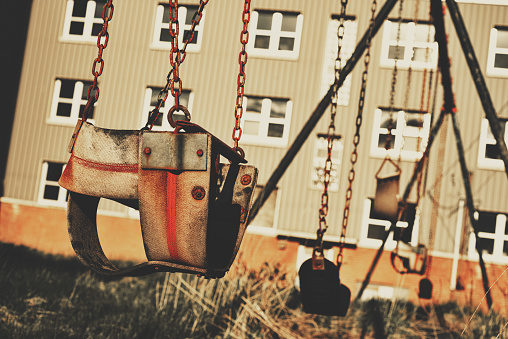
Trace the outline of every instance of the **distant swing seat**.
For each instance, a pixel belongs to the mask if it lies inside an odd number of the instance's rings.
[[[339,316],[344,317],[347,313],[350,303],[351,293],[348,287],[340,283],[339,274],[339,267],[329,260],[323,257],[323,253],[317,253],[314,250],[313,257],[305,261],[301,266],[298,273],[300,282],[300,293],[302,301],[303,310],[307,313],[334,316]]]
[[[427,261],[427,248],[422,244],[418,244],[417,246],[413,246],[409,244],[399,240],[395,249],[391,254],[391,262],[393,267],[397,272],[401,274],[412,273],[422,275],[425,273]],[[401,262],[403,269],[399,268],[396,262],[396,259]]]
[[[375,196],[372,208],[372,213],[375,218],[388,220],[392,221],[397,220],[399,207],[399,195],[400,167],[390,159],[386,157],[375,175],[377,182]],[[382,169],[386,162],[390,163],[394,166],[394,170],[387,173],[381,174]]]
[[[115,130],[99,128],[79,120],[70,145],[71,156],[58,184],[70,191],[68,206],[68,227],[71,243],[78,257],[85,265],[102,274],[137,276],[161,271],[193,273],[213,278],[222,277],[229,269],[237,253],[244,235],[253,192],[257,179],[258,171],[254,166],[242,165],[246,160],[231,148],[199,126],[186,121],[178,121],[175,132],[159,132],[144,130]],[[97,208],[100,198],[108,198],[139,210],[141,227],[147,262],[125,269],[118,268],[105,256],[98,237],[96,220]],[[220,155],[231,161],[230,165],[219,163]]]

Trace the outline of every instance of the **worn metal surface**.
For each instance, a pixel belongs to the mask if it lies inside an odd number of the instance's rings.
[[[179,134],[175,134],[171,132],[159,132],[143,131],[141,137],[142,146],[141,159],[141,165],[143,169],[191,170],[206,171],[208,154],[206,151],[208,147],[208,138],[206,134],[197,134],[191,133]]]

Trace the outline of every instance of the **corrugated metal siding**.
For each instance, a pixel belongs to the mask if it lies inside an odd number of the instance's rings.
[[[95,44],[60,42],[65,12],[65,1],[34,1],[6,178],[5,195],[17,199],[36,200],[41,162],[45,160],[65,162],[68,157],[66,145],[74,127],[47,125],[55,77],[91,80],[91,64],[97,53]],[[246,67],[247,75],[245,94],[289,98],[293,103],[289,146],[278,148],[244,145],[248,161],[260,168],[260,185],[265,183],[320,100],[321,74],[327,27],[332,14],[339,13],[339,1],[320,1],[319,6],[309,0],[256,0],[251,5],[253,10],[259,9],[295,11],[303,13],[303,31],[298,61],[291,61],[250,56]],[[96,125],[115,129],[135,129],[143,126],[142,115],[144,91],[147,86],[163,86],[169,67],[169,52],[150,48],[158,1],[124,1],[115,3],[114,17],[109,26],[110,42],[104,53],[105,65],[100,81],[101,94],[96,111]],[[242,1],[214,0],[207,5],[201,52],[189,52],[181,70],[183,87],[194,92],[192,121],[201,125],[229,144],[233,127],[241,24]],[[469,169],[473,171],[472,182],[475,200],[482,209],[508,212],[508,182],[503,172],[477,170],[476,165],[480,121],[484,115],[451,21],[446,20],[459,118]],[[392,69],[379,67],[382,36],[382,28],[373,42],[365,108],[348,233],[348,237],[359,238],[364,199],[374,196],[375,186],[374,172],[383,160],[369,156],[373,113],[378,106],[388,106]],[[328,115],[324,116],[278,184],[281,200],[278,229],[308,233],[312,238],[318,224],[318,213],[321,191],[309,188],[315,134],[327,132]],[[339,191],[330,193],[329,235],[339,235],[344,202],[363,62],[361,60],[353,72],[350,105],[339,109],[336,133],[341,135],[344,146]],[[435,250],[451,250],[458,200],[463,194],[462,181],[458,167],[453,132],[449,129],[445,157]],[[507,6],[490,6],[459,4],[484,74],[491,26],[508,23],[508,10]],[[403,106],[406,87],[410,88],[408,108],[419,109],[423,71],[413,70],[410,87],[407,83],[407,71],[399,69],[396,106]],[[349,2],[348,13],[358,19],[358,41],[368,27],[370,0]],[[486,77],[495,107],[499,109],[506,101],[507,79]],[[426,242],[432,205],[427,195],[422,203],[422,242]],[[432,192],[436,185],[437,142],[431,154],[427,188]],[[413,162],[402,162],[401,190],[412,174]],[[405,0],[403,18],[413,18],[415,2]],[[428,20],[428,1],[420,1],[418,20]],[[442,90],[438,90],[437,111],[441,107]],[[104,209],[121,210],[109,204],[104,204]],[[397,18],[397,4],[389,18]],[[198,4],[196,0],[185,4]],[[508,110],[501,114],[508,117]]]

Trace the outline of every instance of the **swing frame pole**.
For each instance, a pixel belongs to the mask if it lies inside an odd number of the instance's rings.
[[[444,105],[443,109],[451,116],[456,143],[459,161],[466,197],[466,203],[468,210],[468,214],[472,228],[477,240],[479,231],[477,223],[474,217],[474,200],[471,187],[470,178],[470,173],[467,166],[458,120],[456,116],[456,108],[453,95],[452,84],[450,73],[450,65],[446,37],[446,33],[444,21],[443,6],[440,0],[431,0],[431,14],[433,18],[436,33],[436,37],[439,47],[439,65],[442,75],[442,84],[444,92]],[[476,250],[479,256],[479,263],[481,270],[483,286],[489,310],[492,308],[492,299],[489,286],[490,286],[486,269],[481,250],[477,241],[476,246]],[[466,51],[463,53],[467,55]]]
[[[469,173],[465,159],[463,145],[457,118],[450,73],[450,66],[446,38],[443,14],[443,8],[440,0],[431,0],[431,12],[436,30],[436,37],[439,47],[439,66],[441,71],[444,96],[444,103],[438,120],[432,129],[429,137],[429,141],[425,152],[429,152],[433,141],[444,119],[444,115],[451,115],[452,119],[458,154],[464,186],[470,222],[476,237],[478,238],[478,229],[474,215],[474,202],[469,177]],[[396,221],[391,224],[390,228],[386,233],[368,272],[356,297],[357,300],[360,299],[369,282],[375,268],[383,251],[385,243],[390,233],[394,231],[396,226]],[[483,285],[489,309],[492,307],[492,300],[489,290],[489,283],[486,269],[481,250],[476,246],[479,257],[479,264],[481,269]],[[413,184],[423,167],[423,163],[426,157],[424,153],[416,168],[410,181],[406,187],[402,200],[402,204],[406,201],[409,196]]]
[[[330,104],[333,90],[333,83],[325,95],[318,104],[286,153],[268,180],[263,189],[253,203],[252,207],[249,214],[247,225],[253,220],[274,189],[283,175],[322,116]],[[358,62],[361,58],[367,46],[367,42],[369,33],[368,27],[362,38],[358,43],[353,53],[344,66],[337,81],[337,89],[342,86],[347,76],[351,73]],[[372,30],[372,37],[374,37],[386,19],[398,0],[387,0],[381,8],[374,20],[374,24]]]
[[[470,39],[461,14],[455,0],[445,0],[458,37],[474,83],[491,130],[496,142],[499,153],[504,164],[505,171],[508,178],[508,153],[507,146],[504,140],[503,133],[500,126],[498,117],[494,108],[489,91],[487,87],[477,59]]]

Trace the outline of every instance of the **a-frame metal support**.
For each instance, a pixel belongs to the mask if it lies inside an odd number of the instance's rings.
[[[428,154],[435,137],[442,123],[445,114],[451,115],[456,142],[459,160],[466,196],[466,200],[470,221],[476,237],[478,238],[478,228],[477,223],[474,217],[474,202],[469,177],[469,173],[465,159],[463,145],[457,118],[455,112],[455,105],[451,82],[450,69],[443,14],[443,8],[440,0],[431,0],[431,12],[436,30],[436,39],[439,45],[439,65],[442,76],[442,82],[444,93],[444,102],[442,110],[438,120],[432,129],[427,147],[425,153]],[[395,230],[396,224],[392,223],[391,227],[386,234],[357,295],[356,300],[360,299],[369,282],[374,270],[381,255],[386,241],[390,233]],[[483,285],[489,309],[492,307],[492,301],[487,273],[481,250],[477,244],[476,249],[479,256],[479,264],[481,269]],[[401,201],[406,202],[418,173],[422,170],[424,159],[427,157],[424,155],[419,162],[410,181],[407,186]]]

